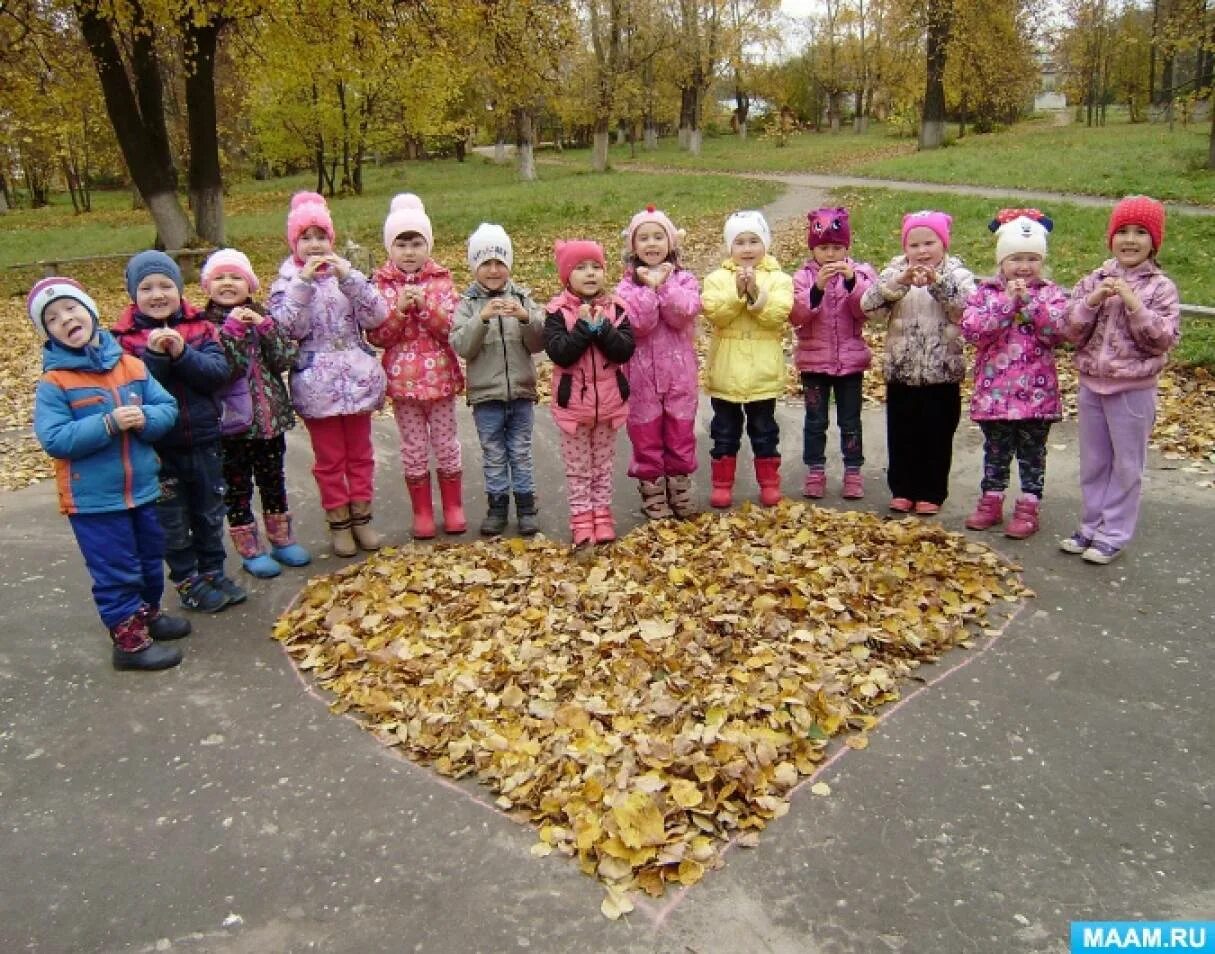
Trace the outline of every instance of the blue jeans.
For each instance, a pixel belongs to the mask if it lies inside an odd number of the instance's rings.
[[[843,462],[847,469],[860,469],[864,463],[862,444],[861,413],[862,401],[862,373],[840,376],[804,372],[800,375],[804,390],[805,413],[803,439],[803,462],[811,469],[824,469],[826,461],[825,453],[829,420],[830,394],[834,391]]]
[[[197,573],[208,574],[223,571],[225,556],[223,533],[225,510],[221,446],[216,442],[187,449],[161,450],[161,497],[158,503],[158,512],[166,537],[165,561],[169,564],[171,581],[178,583]]]
[[[534,420],[534,403],[528,399],[516,399],[511,401],[494,400],[475,404],[472,411],[483,453],[483,468],[487,493],[491,495],[508,494],[512,489],[517,494],[531,494],[535,492],[532,440]]]
[[[711,457],[716,458],[737,456],[745,423],[755,459],[779,456],[779,427],[775,418],[775,398],[744,403],[738,403],[711,397],[713,413],[710,425],[710,435],[713,442]]]
[[[154,606],[159,604],[164,588],[163,562],[165,550],[165,537],[157,516],[157,504],[149,503],[132,509],[101,513],[71,514],[69,520],[92,580],[92,595],[103,624],[108,628],[113,628],[137,612],[144,603]]]

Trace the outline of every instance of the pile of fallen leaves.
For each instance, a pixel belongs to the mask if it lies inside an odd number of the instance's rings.
[[[716,865],[727,838],[754,845],[760,831],[787,811],[789,791],[821,761],[831,736],[853,730],[847,744],[862,749],[879,707],[899,697],[899,684],[918,668],[991,624],[999,605],[1027,594],[1012,566],[991,550],[929,522],[883,520],[869,513],[832,511],[787,501],[776,508],[703,515],[690,522],[646,525],[609,547],[577,552],[542,538],[384,551],[366,562],[311,581],[273,630],[296,664],[333,695],[332,710],[356,713],[379,740],[453,778],[473,777],[493,791],[501,808],[539,828],[534,855],[565,854],[610,887],[603,912],[613,918],[629,908],[626,892],[637,888],[658,897],[669,884],[692,885]]]

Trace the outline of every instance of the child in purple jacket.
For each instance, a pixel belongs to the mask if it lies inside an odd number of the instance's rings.
[[[976,347],[971,415],[984,433],[984,470],[978,503],[964,524],[971,530],[984,530],[1003,524],[1004,493],[1009,483],[1012,458],[1016,456],[1022,492],[1004,535],[1023,540],[1039,529],[1039,507],[1044,485],[1047,442],[1051,424],[1061,419],[1061,403],[1053,350],[1063,344],[1063,324],[1068,301],[1061,287],[1041,276],[1052,222],[1036,209],[1001,209],[989,227],[997,234],[997,276],[979,282],[967,302],[961,325],[962,335]]]
[[[834,392],[844,467],[843,498],[860,500],[864,495],[861,468],[864,462],[861,417],[863,373],[871,363],[871,353],[861,333],[866,316],[860,305],[865,290],[877,280],[873,267],[850,259],[851,231],[847,208],[819,208],[808,213],[807,244],[812,255],[794,276],[794,302],[790,317],[797,339],[795,359],[804,389],[805,412],[803,436],[803,460],[807,467],[803,495],[814,499],[823,498],[826,485],[825,458],[830,396]]]
[[[697,512],[692,502],[692,475],[697,468],[695,422],[699,401],[698,363],[694,345],[696,319],[702,309],[696,276],[679,265],[679,244],[683,234],[664,212],[650,205],[635,215],[623,232],[625,272],[615,292],[629,307],[636,348],[625,370],[630,386],[627,427],[633,449],[628,474],[638,480],[643,507],[647,519],[688,518]]]

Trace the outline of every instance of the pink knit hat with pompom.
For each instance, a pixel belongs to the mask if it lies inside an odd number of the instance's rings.
[[[641,211],[635,214],[628,225],[622,232],[626,252],[633,252],[633,240],[636,232],[643,224],[652,223],[661,227],[665,233],[671,250],[677,249],[684,234],[682,230],[677,229],[666,213],[651,204]]]
[[[411,232],[419,234],[426,240],[428,253],[433,247],[433,237],[432,226],[421,199],[413,193],[400,193],[393,198],[383,229],[383,238],[385,249],[389,250],[396,237],[402,234]]]
[[[293,255],[300,235],[309,228],[315,226],[324,230],[332,244],[336,238],[331,216],[325,199],[319,193],[304,191],[292,195],[290,210],[287,219],[287,241]]]

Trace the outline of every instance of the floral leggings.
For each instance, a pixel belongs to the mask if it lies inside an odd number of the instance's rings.
[[[284,513],[288,510],[284,468],[286,445],[284,435],[271,438],[223,438],[221,442],[223,458],[223,474],[226,487],[224,498],[229,525],[235,527],[253,523],[252,500],[255,480],[260,494],[263,512],[274,514]]]
[[[979,421],[984,437],[984,471],[980,489],[984,492],[1002,492],[1009,486],[1012,458],[1017,458],[1022,493],[1041,497],[1043,493],[1048,437],[1052,422],[1048,420],[1017,420],[1013,421]]]

